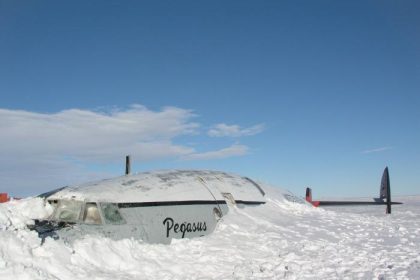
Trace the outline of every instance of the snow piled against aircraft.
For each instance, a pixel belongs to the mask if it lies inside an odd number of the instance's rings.
[[[32,222],[34,218],[43,219],[53,211],[41,198],[32,198],[0,204],[0,279],[226,279],[419,279],[420,272],[420,197],[400,198],[406,204],[396,207],[392,215],[385,216],[383,207],[350,208],[342,207],[333,211],[314,208],[306,203],[292,202],[296,198],[292,194],[260,184],[266,192],[266,204],[260,206],[240,209],[235,208],[219,222],[214,234],[200,238],[173,240],[172,245],[149,244],[133,239],[114,240],[92,235],[85,236],[70,244],[49,238],[42,244],[36,232],[28,230],[25,225]]]

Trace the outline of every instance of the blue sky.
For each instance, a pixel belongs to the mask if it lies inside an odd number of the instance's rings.
[[[419,194],[420,141],[420,5],[418,1],[129,1],[123,3],[96,1],[0,1],[0,177],[0,190],[17,195],[30,195],[62,185],[122,174],[125,153],[132,153],[135,170],[178,168],[204,168],[235,172],[303,194],[305,186],[312,186],[315,196],[372,196],[378,193],[381,171],[388,164],[394,194]]]

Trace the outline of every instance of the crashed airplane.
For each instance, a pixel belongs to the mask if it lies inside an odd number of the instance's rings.
[[[38,221],[31,228],[36,230],[42,238],[49,236],[66,240],[72,240],[86,234],[101,235],[115,239],[130,238],[138,238],[150,243],[170,243],[173,238],[189,238],[207,235],[214,231],[219,220],[228,213],[230,207],[255,207],[266,202],[264,190],[255,182],[248,178],[223,172],[188,170],[172,170],[168,171],[145,172],[76,186],[65,187],[40,195],[53,206],[54,212],[48,220]]]
[[[169,244],[173,238],[190,238],[208,235],[214,231],[218,222],[233,208],[256,207],[266,203],[265,193],[261,186],[250,178],[219,171],[185,170],[173,170],[138,173],[131,175],[130,170],[129,157],[127,157],[125,176],[74,186],[65,187],[39,195],[54,208],[53,212],[47,220],[36,220],[34,224],[29,227],[37,232],[44,241],[46,237],[58,238],[71,242],[86,234],[99,235],[115,239],[131,238],[140,239],[149,243],[160,243]],[[316,207],[322,205],[349,205],[386,204],[391,205],[388,169],[386,169],[381,183],[381,199],[375,202],[333,201],[312,201],[311,190],[307,190],[306,201],[288,192],[281,192],[284,199],[292,203],[311,204]],[[382,201],[385,192],[388,201]],[[400,204],[395,201],[391,204]]]

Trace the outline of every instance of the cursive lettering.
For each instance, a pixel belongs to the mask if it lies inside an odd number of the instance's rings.
[[[199,232],[206,231],[207,227],[206,222],[198,222],[188,223],[190,222],[176,223],[172,218],[168,217],[163,221],[163,224],[166,228],[166,234],[168,238],[172,229],[174,233],[182,233],[182,238],[184,238],[186,233],[189,232]]]

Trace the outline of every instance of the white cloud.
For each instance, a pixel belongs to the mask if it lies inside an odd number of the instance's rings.
[[[238,125],[228,125],[224,123],[221,123],[214,126],[208,131],[208,135],[212,137],[234,137],[249,136],[254,135],[260,133],[264,130],[264,124],[259,124],[246,128],[242,128]]]
[[[362,150],[362,154],[367,154],[374,153],[383,152],[389,150],[393,149],[391,148],[393,147],[381,147],[379,148],[371,149],[363,151]]]
[[[11,191],[15,194],[32,194],[68,184],[72,184],[103,177],[109,177],[113,174],[88,169],[98,163],[103,164],[121,162],[126,154],[132,155],[136,162],[168,158],[195,160],[220,159],[247,154],[248,147],[236,144],[219,150],[200,153],[190,145],[174,143],[174,139],[180,136],[197,134],[200,125],[192,120],[195,116],[192,111],[174,107],[168,107],[155,111],[140,105],[133,105],[126,110],[96,111],[76,109],[65,110],[54,113],[41,113],[19,110],[0,109],[0,191]],[[257,127],[239,130],[240,134],[251,135],[262,129]]]
[[[61,157],[68,156],[95,161],[107,161],[120,159],[124,154],[131,154],[139,160],[146,160],[169,156],[176,156],[195,152],[192,148],[173,144],[172,139],[178,136],[195,132],[199,125],[189,120],[194,116],[191,111],[170,107],[165,108],[160,111],[152,111],[140,105],[135,105],[124,111],[116,110],[110,113],[75,109],[67,110],[52,114],[39,113],[0,109],[0,153],[4,156],[44,157],[48,156]]]
[[[218,150],[201,153],[195,153],[184,156],[183,159],[188,160],[206,160],[221,159],[236,156],[240,156],[244,155],[248,153],[248,147],[244,145],[234,144],[232,146]]]

